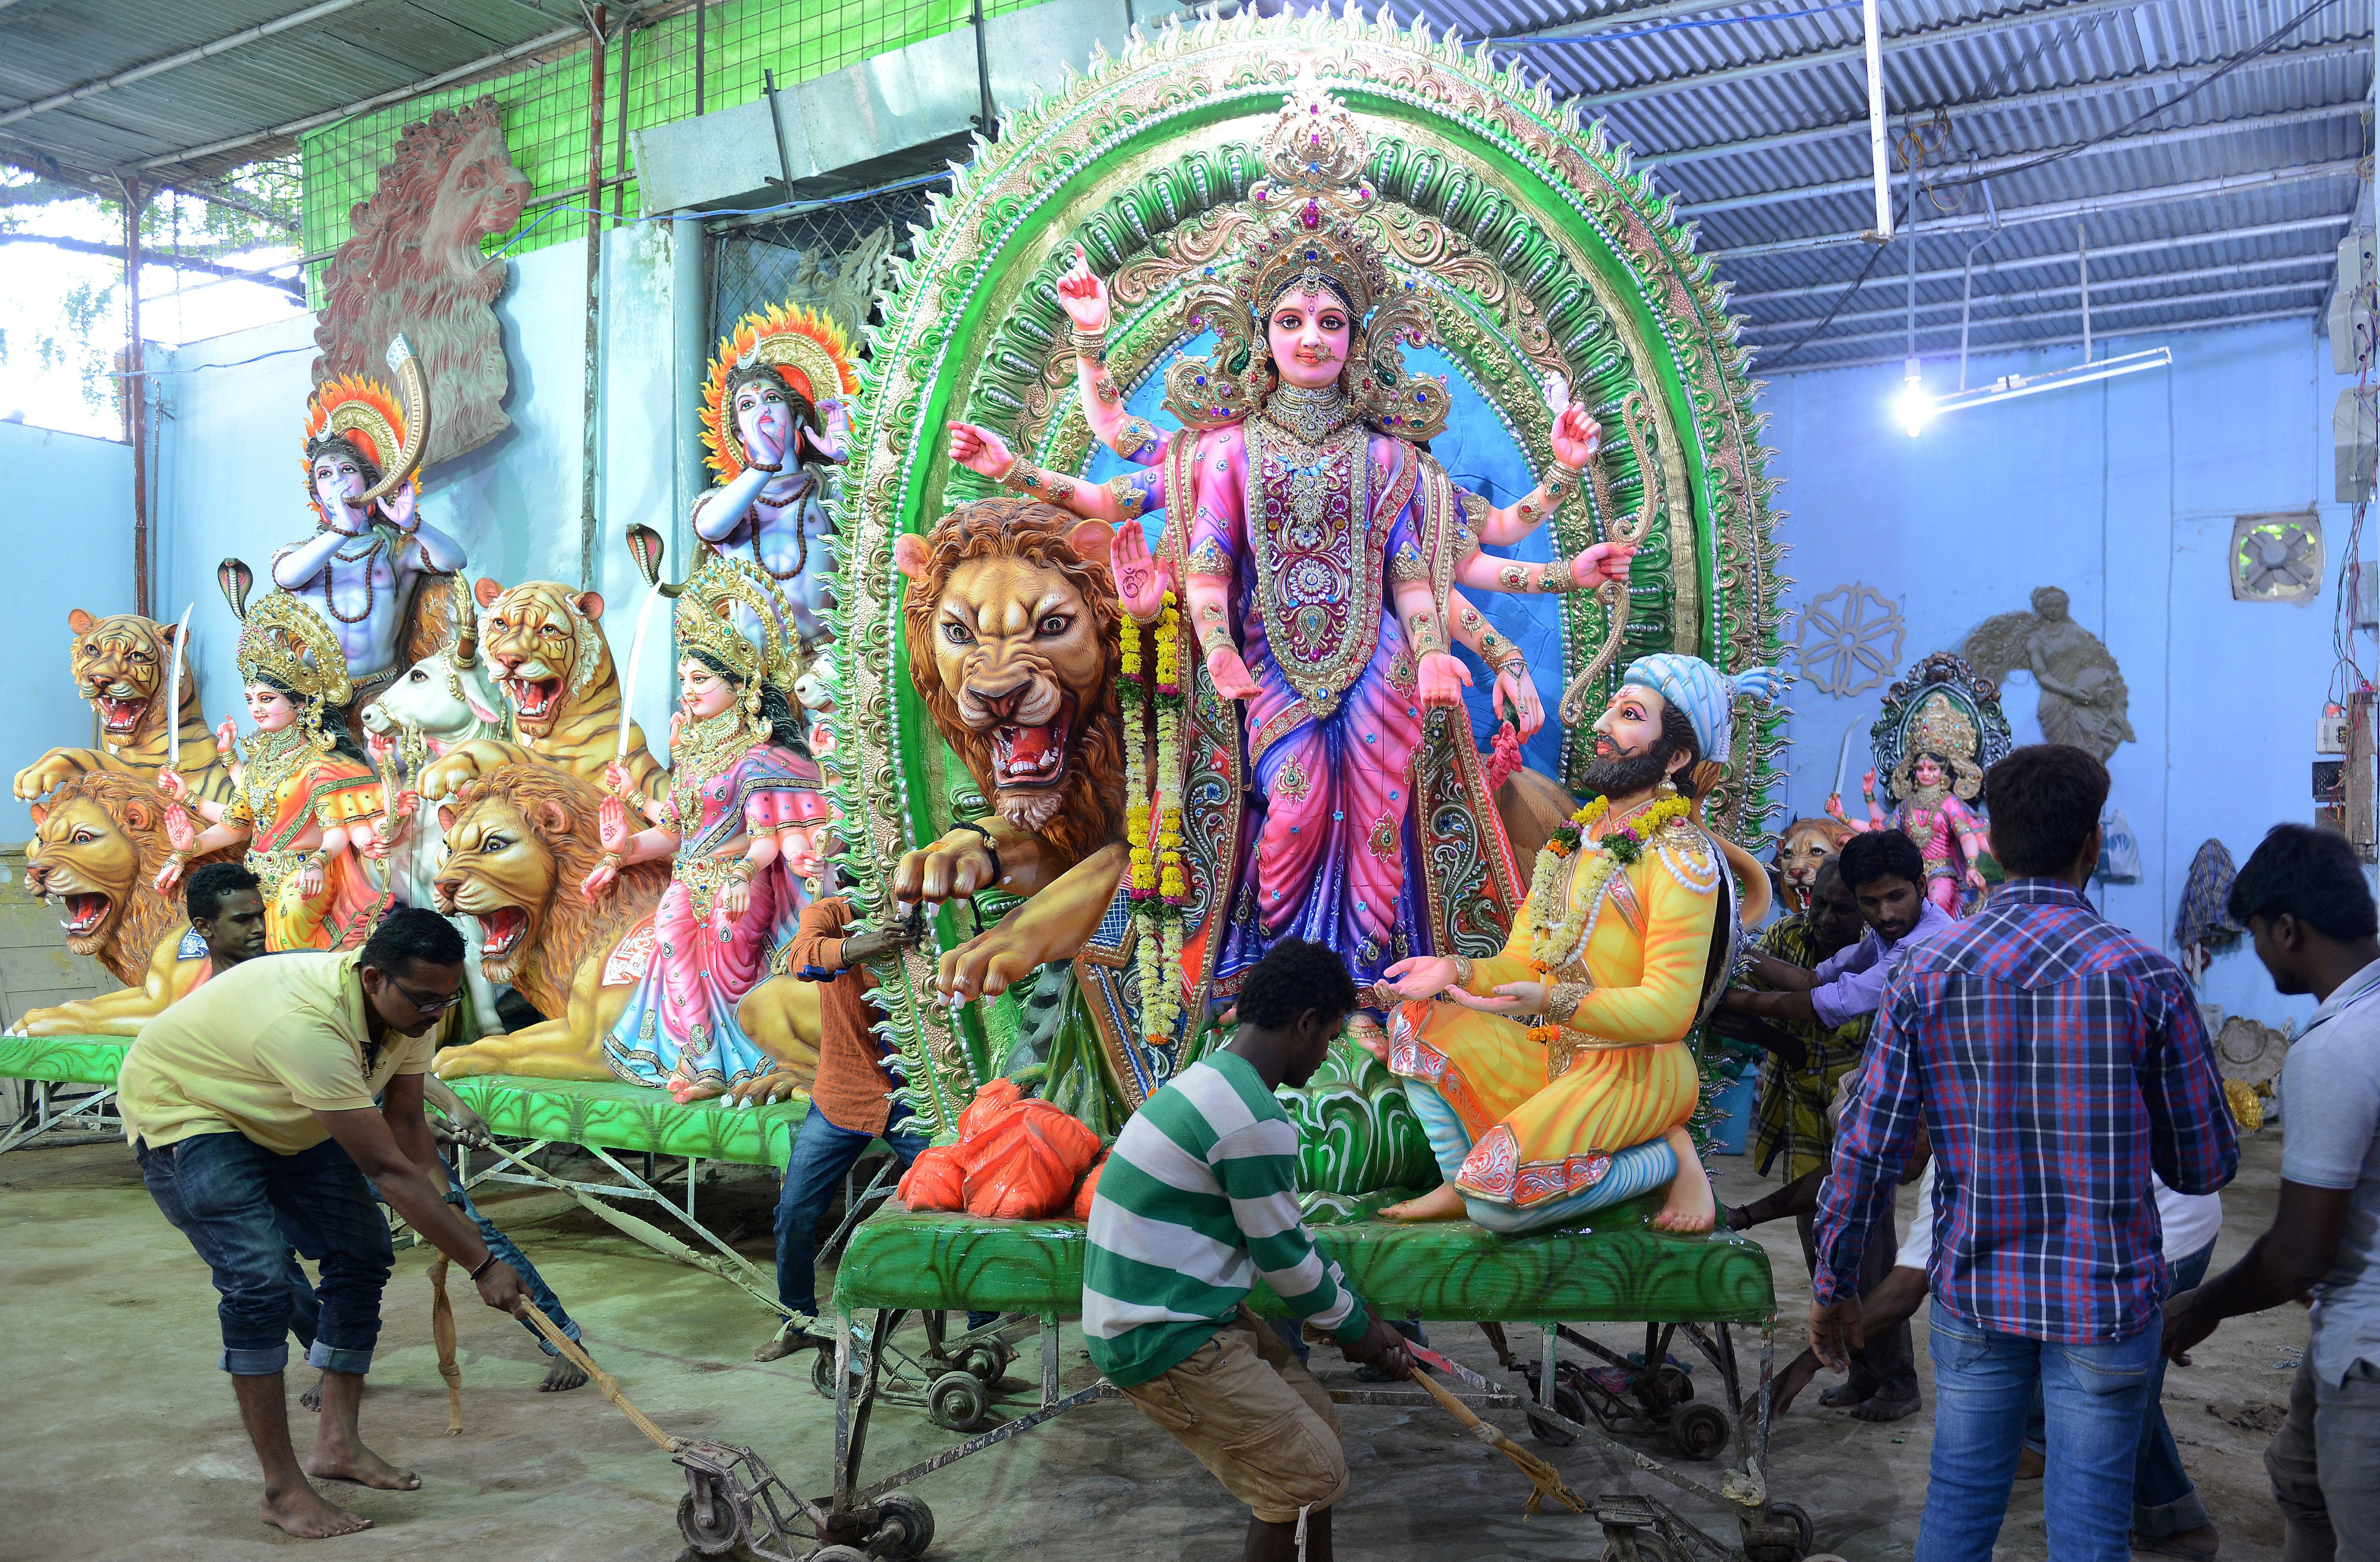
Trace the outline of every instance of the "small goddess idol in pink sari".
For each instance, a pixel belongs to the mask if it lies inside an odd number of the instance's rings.
[[[613,794],[602,805],[599,828],[606,854],[582,886],[590,900],[608,889],[625,864],[672,858],[673,879],[650,922],[624,941],[605,981],[635,977],[636,987],[605,1040],[606,1061],[624,1081],[665,1087],[680,1103],[718,1096],[777,1067],[738,1022],[738,1004],[771,975],[773,953],[794,931],[803,904],[801,880],[820,873],[815,834],[831,816],[817,764],[805,747],[783,688],[794,662],[785,625],[794,621],[780,593],[746,561],[714,557],[687,582],[675,611],[681,709],[673,720],[671,789],[659,802],[637,804],[651,827],[631,834],[626,815],[630,779],[617,764],[605,772]]]

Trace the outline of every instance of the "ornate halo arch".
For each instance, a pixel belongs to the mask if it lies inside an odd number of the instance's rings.
[[[1230,265],[1252,231],[1278,219],[1251,197],[1270,173],[1265,140],[1291,91],[1310,81],[1353,115],[1367,139],[1359,176],[1378,197],[1358,221],[1456,369],[1482,395],[1533,466],[1548,458],[1547,385],[1560,375],[1607,427],[1598,493],[1555,517],[1555,543],[1566,553],[1597,539],[1607,518],[1651,508],[1617,666],[1650,650],[1689,650],[1730,670],[1774,659],[1778,556],[1752,382],[1709,263],[1619,148],[1526,78],[1420,29],[1366,19],[1348,13],[1166,26],[1003,123],[998,143],[979,144],[896,272],[871,341],[843,489],[835,633],[853,653],[838,659],[836,785],[856,892],[881,911],[899,851],[939,835],[971,782],[945,753],[913,690],[897,624],[903,583],[892,565],[892,543],[990,488],[946,461],[944,424],[961,418],[997,430],[1022,454],[1057,470],[1081,471],[1091,454],[1054,283],[1079,245],[1115,298],[1108,357],[1120,384],[1145,382],[1204,333],[1189,300]],[[967,1096],[969,1062],[930,992],[931,948],[908,956],[907,977],[879,987],[894,1039],[928,1068],[910,1071],[918,1112],[938,1127]],[[1734,744],[1741,760],[1712,817],[1752,843],[1772,805],[1776,718],[1746,716]],[[1604,612],[1583,593],[1562,599],[1564,658],[1578,671],[1606,639]]]
[[[309,502],[320,517],[323,510],[313,490],[311,449],[318,440],[338,434],[359,445],[367,456],[386,474],[400,459],[407,442],[407,419],[396,395],[380,382],[360,375],[341,375],[324,381],[309,399],[301,448],[301,470]],[[419,496],[420,478],[418,466],[406,479]]]
[[[722,484],[733,480],[747,466],[726,399],[728,382],[735,370],[751,362],[774,365],[812,405],[857,393],[860,385],[854,352],[841,327],[829,317],[802,306],[780,303],[764,311],[747,313],[720,343],[706,377],[700,418],[709,462]]]
[[[1983,771],[2013,750],[2012,730],[2000,707],[1996,683],[1974,672],[1963,659],[1950,652],[1935,652],[1910,667],[1887,691],[1878,719],[1871,728],[1872,757],[1884,797],[1896,804],[1906,800],[1912,789],[1914,758],[1919,752],[1936,752],[1950,761],[1950,790],[1964,802],[1980,798]]]

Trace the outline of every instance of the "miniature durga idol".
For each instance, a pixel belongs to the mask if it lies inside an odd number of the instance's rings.
[[[165,824],[175,852],[154,880],[161,892],[172,893],[190,858],[230,845],[246,844],[246,864],[261,879],[267,908],[267,947],[273,951],[360,947],[388,902],[363,857],[382,852],[377,830],[387,804],[383,787],[338,714],[354,694],[339,642],[329,624],[292,595],[274,590],[249,608],[249,570],[234,559],[219,572],[225,593],[242,626],[235,652],[256,731],[242,744],[230,718],[216,732],[216,749],[233,769],[234,795],[224,804],[193,794],[179,770],[160,770],[157,784],[173,801]],[[208,821],[203,830],[192,828],[190,809]]]
[[[633,776],[616,760],[604,773],[612,793],[599,811],[603,856],[585,879],[582,890],[590,902],[608,890],[626,864],[671,859],[672,879],[650,922],[630,934],[607,965],[606,983],[632,978],[637,984],[604,1042],[605,1059],[620,1079],[666,1088],[680,1103],[719,1096],[779,1066],[741,1027],[736,1006],[772,973],[772,957],[795,930],[803,903],[801,881],[820,872],[815,835],[831,815],[819,773],[784,691],[795,666],[787,604],[771,581],[746,561],[714,556],[687,581],[675,609],[680,708],[673,721],[669,791],[656,801],[632,800],[650,827],[632,833],[626,817]]]
[[[1713,938],[1733,914],[1724,892],[1730,869],[1759,897],[1740,914],[1749,921],[1765,909],[1767,878],[1756,864],[1701,824],[1698,807],[1721,777],[1730,752],[1732,700],[1740,693],[1772,698],[1782,685],[1766,667],[1728,678],[1697,658],[1663,653],[1636,660],[1596,727],[1596,759],[1582,780],[1597,796],[1539,853],[1527,902],[1502,954],[1485,960],[1427,955],[1397,963],[1379,986],[1403,1001],[1390,1015],[1390,1069],[1402,1079],[1446,1181],[1437,1192],[1382,1211],[1389,1219],[1464,1218],[1505,1234],[1548,1229],[1669,1183],[1669,1195],[1652,1224],[1683,1233],[1710,1229],[1714,1198],[1685,1127],[1698,1100],[1698,1070],[1684,1039],[1701,1016],[1710,982]]]
[[[828,597],[821,582],[834,567],[825,501],[825,467],[844,462],[848,431],[843,398],[858,388],[849,344],[832,321],[798,306],[780,305],[763,313],[747,314],[721,344],[708,378],[702,418],[705,442],[722,484],[697,498],[692,526],[710,550],[725,556],[741,552],[781,587],[792,609],[792,628],[805,643],[825,638]]]
[[[1839,795],[1828,799],[1827,813],[1854,833],[1897,828],[1919,847],[1926,877],[1925,894],[1947,914],[1959,916],[1966,888],[1986,892],[1989,886],[1977,863],[1988,849],[1985,829],[1966,801],[1982,788],[1982,769],[1974,762],[1979,742],[1975,727],[1948,696],[1937,691],[1923,707],[1902,740],[1903,754],[1890,774],[1890,791],[1900,801],[1888,819],[1876,802],[1875,769],[1863,773],[1863,792],[1868,817],[1864,822],[1848,818]]]
[[[1509,648],[1478,637],[1486,623],[1461,605],[1452,587],[1517,592],[1587,590],[1626,575],[1632,547],[1599,543],[1574,559],[1530,565],[1485,554],[1480,540],[1518,541],[1578,490],[1601,432],[1581,406],[1566,406],[1554,422],[1554,474],[1509,510],[1469,500],[1420,444],[1443,428],[1451,406],[1445,384],[1404,371],[1401,344],[1427,337],[1430,321],[1412,290],[1393,286],[1384,260],[1356,223],[1376,194],[1361,178],[1368,142],[1342,104],[1305,90],[1291,95],[1267,144],[1269,177],[1251,198],[1279,217],[1220,279],[1190,296],[1193,321],[1218,333],[1216,352],[1169,369],[1167,406],[1185,427],[1169,434],[1127,413],[1102,357],[1110,297],[1080,256],[1057,288],[1072,323],[1085,415],[1103,444],[1147,468],[1096,486],[1024,462],[991,430],[951,424],[953,458],[1011,489],[1115,525],[1111,563],[1123,608],[1142,625],[1163,620],[1168,572],[1180,568],[1182,607],[1216,694],[1240,704],[1250,793],[1233,881],[1253,890],[1252,915],[1232,915],[1208,963],[1220,994],[1282,936],[1319,941],[1337,951],[1366,987],[1391,963],[1440,949],[1412,795],[1429,708],[1459,708],[1469,673],[1452,655],[1448,626],[1499,669],[1516,707],[1535,696]],[[1166,570],[1151,558],[1140,517],[1164,511]],[[1475,824],[1496,829],[1483,790],[1474,801]]]

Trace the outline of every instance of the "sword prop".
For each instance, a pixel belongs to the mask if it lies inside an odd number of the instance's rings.
[[[1840,798],[1842,793],[1850,746],[1853,733],[1852,729],[1847,728],[1839,749],[1838,768],[1830,797]]]
[[[186,664],[186,647],[189,622],[194,606],[194,601],[187,606],[176,631],[166,689],[169,702],[168,727],[168,769],[178,770],[180,755],[179,704],[182,679]]]
[[[632,554],[649,587],[636,618],[614,759],[624,767],[628,754],[632,700],[645,656],[652,608],[662,597],[677,595],[663,581],[660,573],[664,545],[658,532],[648,527],[632,524],[627,529],[627,541]]]

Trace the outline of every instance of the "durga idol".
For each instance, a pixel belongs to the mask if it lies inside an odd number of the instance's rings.
[[[1699,807],[1721,778],[1730,754],[1732,702],[1741,694],[1772,700],[1782,685],[1770,668],[1728,676],[1694,657],[1664,653],[1637,660],[1595,727],[1595,760],[1581,780],[1596,796],[1539,852],[1526,903],[1501,954],[1489,959],[1419,956],[1390,966],[1380,987],[1404,1001],[1391,1012],[1390,1061],[1424,1126],[1446,1182],[1432,1193],[1382,1210],[1386,1219],[1461,1219],[1505,1235],[1548,1229],[1669,1184],[1654,1226],[1683,1233],[1710,1229],[1715,1199],[1686,1128],[1698,1099],[1699,1072],[1684,1039],[1702,1015],[1729,862],[1741,880],[1766,894],[1759,866],[1701,823]]]
[[[1576,559],[1524,565],[1481,553],[1458,489],[1419,444],[1445,425],[1446,386],[1404,373],[1398,344],[1428,329],[1416,295],[1396,290],[1372,245],[1325,208],[1356,205],[1317,181],[1293,196],[1303,204],[1253,244],[1226,281],[1194,293],[1190,306],[1220,336],[1212,357],[1178,360],[1167,373],[1168,406],[1186,427],[1167,435],[1126,413],[1100,357],[1111,306],[1103,284],[1079,260],[1057,289],[1073,323],[1086,412],[1098,437],[1129,460],[1154,464],[1101,486],[1085,483],[1016,459],[991,430],[952,424],[952,454],[961,464],[1010,488],[1117,526],[1111,559],[1123,605],[1142,624],[1163,614],[1167,573],[1154,566],[1140,517],[1163,510],[1168,560],[1181,560],[1187,617],[1216,693],[1241,705],[1245,753],[1253,784],[1235,883],[1254,886],[1254,917],[1232,917],[1211,972],[1219,994],[1283,936],[1330,945],[1366,986],[1392,963],[1442,947],[1428,913],[1411,791],[1429,708],[1459,708],[1470,674],[1451,654],[1446,624],[1455,582],[1487,590],[1582,590],[1624,575],[1632,549],[1600,544]],[[1517,505],[1487,518],[1535,525],[1578,488],[1598,431],[1575,406],[1556,423],[1554,476]],[[1343,112],[1293,100],[1284,117],[1315,115],[1317,133],[1353,134]]]
[[[800,881],[822,871],[814,835],[830,816],[818,766],[806,749],[786,692],[795,664],[789,606],[771,582],[746,561],[714,556],[686,583],[675,610],[680,709],[672,721],[670,790],[658,801],[633,800],[650,828],[632,832],[626,815],[635,778],[617,761],[604,774],[612,793],[599,809],[599,833],[605,854],[581,887],[590,902],[607,890],[626,864],[669,859],[673,878],[650,923],[633,934],[621,953],[638,982],[603,1044],[613,1072],[629,1083],[666,1087],[679,1103],[718,1096],[775,1071],[778,1065],[744,1030],[737,1010],[748,993],[772,975],[771,960],[795,929],[804,902]]]
[[[248,566],[227,560],[221,574],[225,595],[242,624],[235,655],[257,731],[243,744],[228,717],[216,733],[216,748],[232,770],[236,789],[229,802],[218,803],[193,793],[178,770],[161,769],[157,782],[172,800],[165,825],[175,852],[154,881],[160,892],[172,894],[189,857],[244,842],[247,866],[259,877],[267,911],[267,948],[274,951],[358,948],[389,902],[362,859],[385,854],[377,832],[387,801],[384,788],[338,713],[351,698],[352,686],[338,639],[327,623],[292,595],[275,590],[247,607]],[[208,821],[203,830],[192,828],[188,810]]]

